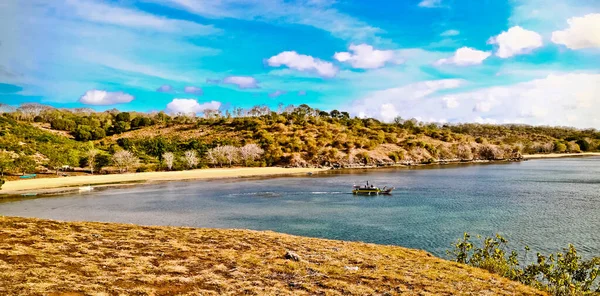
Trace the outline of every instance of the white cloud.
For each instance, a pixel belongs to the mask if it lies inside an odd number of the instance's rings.
[[[598,0],[553,0],[550,2],[547,0],[519,0],[513,2],[511,14],[509,18],[509,25],[512,26],[518,25],[540,33],[545,37],[553,31],[563,29],[565,20],[574,16],[582,16],[591,13],[598,13]]]
[[[228,84],[237,85],[239,89],[243,89],[258,88],[258,82],[254,77],[248,76],[228,76],[222,80],[223,85],[224,84]]]
[[[335,52],[334,57],[337,61],[350,63],[353,68],[368,69],[380,68],[389,62],[394,62],[398,63],[400,61],[395,56],[394,50],[378,50],[373,48],[373,46],[366,44],[362,44],[356,45],[352,44],[348,47],[350,52]]]
[[[460,31],[452,29],[450,30],[448,30],[440,34],[440,36],[448,37],[452,36],[456,36],[460,34]]]
[[[489,52],[482,51],[467,47],[463,47],[458,49],[452,57],[438,60],[435,64],[437,65],[452,64],[460,66],[476,65],[480,64],[492,54]]]
[[[383,121],[390,122],[397,117],[399,113],[398,112],[393,104],[389,103],[385,103],[387,104],[382,104],[380,110],[380,117]]]
[[[554,31],[552,34],[552,42],[564,45],[571,49],[577,50],[578,49],[591,48],[595,47],[600,49],[600,13],[596,13],[594,14],[590,14],[580,17],[574,17],[567,20],[569,27],[566,29],[559,31]]]
[[[375,35],[383,31],[358,19],[343,13],[333,7],[336,1],[315,1],[255,0],[246,1],[232,0],[207,1],[203,0],[150,0],[163,5],[167,2],[171,5],[208,18],[230,18],[248,20],[259,20],[268,22],[296,24],[309,26],[323,30],[335,36],[343,39],[354,40],[377,39]]]
[[[83,104],[90,105],[108,105],[128,103],[132,101],[134,97],[128,94],[121,92],[109,92],[102,90],[97,90],[88,90],[84,95],[80,97],[79,102]]]
[[[168,80],[177,81],[192,81],[192,78],[175,73],[173,73],[160,67],[153,66],[145,63],[141,63],[124,58],[119,55],[115,55],[91,50],[87,48],[77,48],[73,52],[87,62],[90,62],[110,68],[123,71],[146,75],[147,76],[156,77]]]
[[[581,128],[600,128],[598,117],[600,113],[600,73],[576,73],[552,74],[542,78],[510,85],[489,87],[470,91],[456,92],[451,90],[463,85],[463,81],[429,81],[427,85],[423,83],[415,83],[402,87],[373,92],[354,102],[350,110],[355,115],[389,119],[384,113],[386,104],[392,104],[402,118],[415,118],[445,120],[452,122],[517,123],[537,125],[570,126]],[[445,103],[455,101],[461,104],[450,109]],[[455,100],[445,99],[449,97]]]
[[[496,57],[504,58],[511,57],[517,55],[529,53],[535,49],[543,46],[542,36],[536,32],[524,29],[519,26],[515,26],[504,32],[496,36],[492,37],[488,40],[489,44],[497,45]]]
[[[476,103],[473,109],[473,112],[488,112],[492,109],[493,103],[492,101],[480,101]]]
[[[209,25],[203,25],[188,21],[172,19],[157,16],[143,12],[111,5],[104,4],[93,1],[81,0],[67,0],[66,3],[74,9],[74,14],[79,17],[89,21],[120,26],[139,28],[147,28],[159,31],[172,32],[178,32],[193,35],[203,35],[215,33],[220,31]]]
[[[494,119],[490,118],[484,118],[480,116],[478,116],[473,119],[473,120],[475,123],[486,124],[498,124],[498,121]],[[508,122],[506,123],[511,123],[509,122]]]
[[[206,110],[217,110],[221,107],[221,103],[217,101],[212,101],[200,104],[196,99],[175,98],[169,103],[166,108],[167,113],[174,114],[194,114],[201,113]]]
[[[338,70],[332,63],[321,60],[308,55],[303,55],[293,51],[285,51],[273,56],[267,60],[268,65],[274,67],[278,67],[283,65],[295,70],[302,71],[314,72],[323,77],[332,77],[337,74]]]
[[[447,109],[452,109],[456,108],[460,105],[456,98],[451,96],[447,96],[449,97],[443,97],[442,99],[443,107]]]
[[[436,80],[419,82],[400,87],[392,88],[373,92],[362,99],[356,100],[352,103],[351,112],[360,117],[373,117],[388,121],[401,114],[398,110],[406,110],[418,106],[420,100],[429,96],[438,91],[443,90],[457,88],[464,84],[464,81],[459,79],[446,79],[444,80]],[[414,114],[402,113],[403,117],[413,117],[418,115]]]
[[[184,92],[188,94],[202,95],[203,94],[203,90],[199,87],[191,86],[187,86],[184,88]]]
[[[441,7],[441,0],[423,0],[417,5],[420,7],[433,8],[437,7]]]

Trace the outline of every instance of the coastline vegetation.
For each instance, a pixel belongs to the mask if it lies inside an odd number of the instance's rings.
[[[0,115],[0,174],[22,175],[46,171],[58,172],[78,168],[77,172],[94,173],[173,170],[210,167],[239,166],[336,167],[382,166],[397,164],[406,165],[455,161],[480,161],[518,159],[524,154],[553,153],[574,153],[600,150],[600,132],[593,129],[581,130],[572,128],[517,125],[461,124],[432,124],[398,118],[392,123],[384,123],[372,118],[351,118],[348,113],[335,110],[327,112],[312,108],[306,105],[281,107],[275,111],[266,106],[258,106],[248,109],[236,108],[222,112],[218,110],[206,110],[201,117],[180,114],[171,116],[162,112],[155,113],[121,112],[115,109],[102,112],[85,109],[58,109],[38,104],[25,104],[8,111]]]
[[[580,295],[589,295],[600,293],[600,257],[596,257],[586,260],[577,255],[577,249],[571,244],[562,251],[547,256],[537,253],[534,260],[528,257],[529,249],[526,245],[522,257],[517,251],[509,249],[508,241],[500,235],[493,237],[479,238],[481,242],[472,242],[470,234],[466,234],[453,245],[453,249],[447,252],[454,261],[487,270],[491,272],[550,293],[557,296]]]

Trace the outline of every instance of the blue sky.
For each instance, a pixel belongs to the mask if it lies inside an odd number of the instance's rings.
[[[27,102],[37,102],[58,107],[89,107],[99,110],[110,109],[201,113],[206,109],[265,104],[275,108],[279,104],[306,104],[325,110],[337,109],[349,111],[352,115],[374,117],[388,122],[397,116],[435,122],[466,122],[519,123],[600,128],[600,0],[553,0],[551,5],[546,0],[406,0],[388,1],[310,0],[62,0],[5,0],[0,3],[0,103],[14,105]]]

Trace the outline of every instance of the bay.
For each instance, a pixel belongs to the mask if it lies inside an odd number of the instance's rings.
[[[512,246],[521,248],[528,244],[533,254],[555,252],[573,243],[584,257],[600,256],[600,157],[581,158],[543,159],[514,163],[432,166],[423,168],[338,171],[310,176],[174,182],[105,189],[63,196],[16,200],[0,203],[0,215],[33,217],[72,221],[96,221],[159,225],[270,230],[297,235],[395,245],[426,250],[443,258],[450,244],[465,233],[488,235],[499,233],[508,238]],[[352,184],[362,184],[367,181],[380,186],[397,187],[392,196],[355,196],[350,193]]]

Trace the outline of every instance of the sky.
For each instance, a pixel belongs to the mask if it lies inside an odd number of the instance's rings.
[[[126,111],[185,113],[200,113],[207,109],[248,108],[262,103],[276,109],[279,104],[305,104],[327,111],[337,109],[361,117],[371,117],[390,122],[397,116],[428,122],[453,123],[465,122],[509,123],[600,128],[600,0],[281,0],[2,0],[0,4],[0,103],[15,105],[32,102],[63,108],[83,107],[103,110],[115,108]]]

